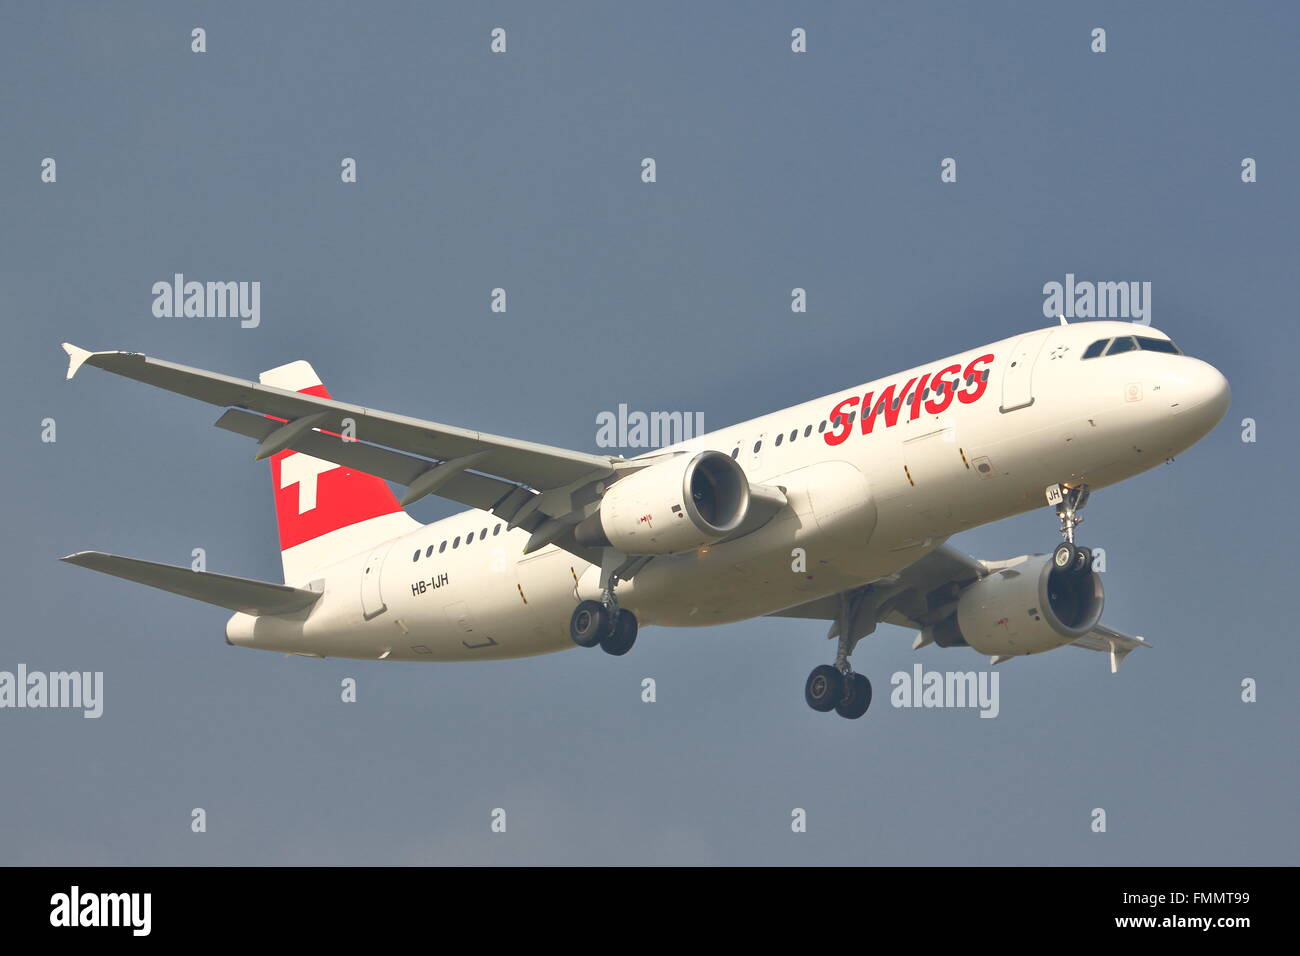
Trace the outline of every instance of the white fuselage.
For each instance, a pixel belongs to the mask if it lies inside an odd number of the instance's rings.
[[[788,503],[767,525],[735,540],[653,560],[616,591],[621,605],[635,612],[641,625],[702,626],[754,618],[861,585],[904,568],[957,532],[1046,505],[1043,490],[1057,481],[1103,487],[1149,469],[1198,441],[1221,419],[1229,398],[1225,380],[1211,365],[1189,356],[1140,350],[1082,360],[1089,343],[1116,335],[1167,339],[1162,332],[1125,322],[1089,322],[1026,333],[694,438],[652,453],[734,451],[750,482],[784,489]],[[312,585],[325,596],[300,615],[274,618],[235,614],[226,631],[231,644],[332,657],[444,661],[518,657],[571,648],[568,624],[576,600],[597,597],[599,570],[553,545],[524,556],[529,535],[486,512],[471,510],[420,528],[312,574]],[[899,406],[863,419],[861,404],[869,392],[869,413],[886,394]],[[952,393],[932,384],[961,377]],[[827,420],[852,414],[853,421],[836,426]]]

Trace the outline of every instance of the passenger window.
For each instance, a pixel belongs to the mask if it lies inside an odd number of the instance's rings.
[[[1082,356],[1083,359],[1089,359],[1101,356],[1109,339],[1102,339],[1094,342],[1086,349]]]
[[[480,540],[486,539],[487,535],[487,529],[486,527],[481,530],[479,536]]]
[[[738,458],[739,451],[739,447],[736,447],[731,454],[731,456],[734,460]]]
[[[502,525],[498,524],[494,527],[493,536],[497,536],[500,531]]]
[[[1126,336],[1115,338],[1106,352],[1106,357],[1136,349],[1136,344],[1132,336]]]
[[[431,557],[434,551],[434,545],[430,544],[427,549],[425,553],[425,558]]]
[[[777,434],[775,441],[775,445],[779,447],[782,443],[783,438],[783,434]]]
[[[413,562],[418,560],[420,556],[420,551],[421,550],[417,549],[414,554],[413,558]]]
[[[762,443],[760,438],[760,440],[756,442],[753,448],[753,451],[756,455],[759,451]]]
[[[471,531],[466,537],[466,545],[470,544],[474,539],[474,532]]]
[[[440,554],[446,551],[447,545],[447,541],[443,540],[440,544],[438,550]]]
[[[1170,354],[1182,354],[1178,348],[1171,341],[1151,338],[1147,337],[1137,337],[1137,342],[1141,350],[1145,350]]]
[[[796,428],[790,433],[789,440],[794,441],[797,437],[798,433],[798,429]]]
[[[457,536],[454,540],[452,545],[453,549],[458,548],[461,540],[460,536]]]
[[[849,425],[851,425],[855,422],[857,412],[855,411],[850,413],[847,420]]]
[[[824,432],[827,426],[827,420],[823,420],[819,423],[818,430],[819,434]]]
[[[812,425],[809,425],[805,428],[804,435],[805,438],[809,437],[812,431]]]

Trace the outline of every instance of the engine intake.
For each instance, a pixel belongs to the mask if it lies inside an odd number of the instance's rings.
[[[579,544],[595,547],[611,546],[627,554],[658,555],[688,551],[721,540],[742,525],[750,509],[749,481],[738,463],[720,451],[704,451],[690,458],[682,455],[643,469],[615,482],[603,495],[599,511],[576,526],[575,538]]]
[[[967,587],[959,596],[955,614],[935,628],[934,641],[942,646],[965,644],[986,655],[1009,656],[1037,653],[1068,644],[1089,632],[1099,621],[1104,603],[1104,589],[1099,575],[1089,568],[1077,573],[1053,569],[1050,555],[1032,555],[1013,566],[999,569]]]

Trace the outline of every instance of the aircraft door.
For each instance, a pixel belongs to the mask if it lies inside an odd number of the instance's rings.
[[[1002,374],[1002,397],[1000,411],[1005,413],[1033,405],[1032,375],[1038,354],[1054,330],[1046,329],[1024,335],[1014,342]]]
[[[390,543],[373,550],[367,558],[363,569],[361,585],[361,596],[363,619],[369,620],[384,612],[387,608],[382,596],[381,581],[384,559],[394,543]]]

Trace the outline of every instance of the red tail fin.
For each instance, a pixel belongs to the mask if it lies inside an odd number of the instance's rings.
[[[305,580],[313,571],[419,526],[402,509],[385,481],[375,476],[353,471],[337,464],[287,449],[270,458],[282,559],[287,584]],[[331,397],[308,362],[298,361],[261,373],[262,384],[326,398]]]

